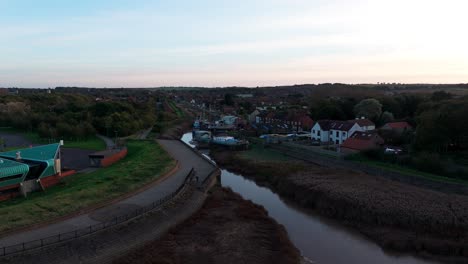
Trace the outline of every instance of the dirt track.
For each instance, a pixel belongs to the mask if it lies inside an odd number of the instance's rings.
[[[450,195],[403,184],[382,178],[344,170],[326,168],[300,162],[295,163],[267,162],[251,162],[240,158],[228,152],[217,152],[213,154],[218,164],[232,171],[251,177],[255,180],[269,185],[282,196],[290,199],[304,207],[313,209],[326,216],[337,219],[370,237],[386,248],[400,251],[413,252],[423,255],[431,254],[437,257],[443,257],[446,262],[446,256],[464,257],[460,261],[466,263],[468,255],[468,197],[459,195]],[[450,261],[457,261],[451,257]]]
[[[299,263],[300,257],[298,250],[290,242],[285,229],[268,216],[265,210],[249,201],[243,200],[240,196],[225,188],[216,188],[213,193],[209,196],[202,209],[191,218],[175,228],[168,234],[160,240],[154,241],[136,250],[116,261],[117,264],[136,263],[219,263],[225,264],[233,263]]]

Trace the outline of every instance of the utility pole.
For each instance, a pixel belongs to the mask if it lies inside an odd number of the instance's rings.
[[[115,132],[115,141],[114,146],[116,149],[117,145],[117,140],[118,130],[113,131]]]

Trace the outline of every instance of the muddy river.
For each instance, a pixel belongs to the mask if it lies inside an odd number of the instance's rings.
[[[323,218],[315,214],[296,207],[284,201],[275,193],[265,187],[259,186],[254,182],[246,178],[241,175],[235,174],[223,169],[221,176],[221,182],[222,186],[227,187],[238,193],[245,199],[250,200],[257,204],[262,205],[268,212],[270,216],[285,227],[291,240],[304,256],[314,263],[334,263],[332,264],[368,263],[391,264],[389,263],[408,264],[436,263],[406,255],[399,255],[394,253],[383,251],[379,246],[358,233],[342,226],[338,222]],[[181,139],[192,147],[196,147],[191,143],[192,137],[192,133],[185,133]],[[201,151],[208,157],[210,153]]]

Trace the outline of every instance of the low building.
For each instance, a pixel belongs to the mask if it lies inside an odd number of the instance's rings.
[[[403,121],[404,122],[393,122],[387,123],[379,129],[386,131],[393,131],[400,134],[404,132],[412,130],[412,126],[407,122]]]
[[[376,127],[374,123],[370,120],[363,117],[361,119],[357,118],[353,120],[349,120],[348,122],[357,123],[360,127],[364,129],[364,131],[372,131],[376,129]]]
[[[380,148],[384,144],[384,140],[375,132],[366,132],[358,131],[354,133],[353,132],[352,136],[345,140],[340,148],[341,153],[350,154],[368,150],[373,149]]]
[[[343,142],[357,131],[364,131],[364,130],[358,123],[354,123],[345,121],[334,121],[330,123],[330,141],[337,145],[339,145],[343,143]]]
[[[88,155],[90,162],[91,167],[107,167],[115,163],[123,158],[127,155],[127,148],[123,148],[121,149],[112,149],[96,152]]]
[[[253,112],[248,115],[248,121],[251,123],[258,123],[257,120],[257,118],[260,113],[260,111],[256,109]]]
[[[63,177],[73,174],[75,171],[62,172],[61,164],[60,143],[51,144],[5,152],[0,153],[0,200],[4,200],[21,194],[26,195],[32,191],[41,190],[58,183]]]
[[[364,131],[363,127],[360,127],[358,123],[354,122],[343,121],[331,120],[321,120],[316,122],[311,131],[311,136],[312,140],[319,141],[323,143],[341,144],[356,131]]]

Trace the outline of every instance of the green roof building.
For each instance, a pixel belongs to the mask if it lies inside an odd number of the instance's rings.
[[[29,166],[26,164],[6,159],[4,159],[0,158],[0,187],[19,184],[20,182],[24,181],[29,171]]]
[[[5,152],[0,153],[0,188],[10,185],[18,184],[24,181],[44,178],[55,175],[60,172],[60,144],[56,143],[57,144],[51,144]]]

